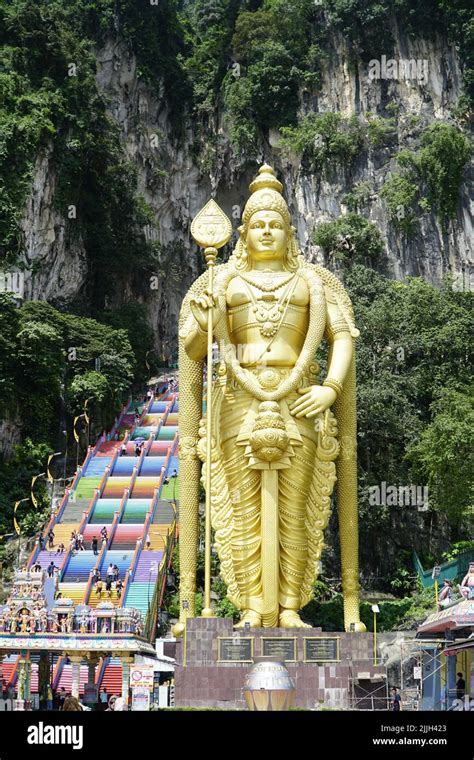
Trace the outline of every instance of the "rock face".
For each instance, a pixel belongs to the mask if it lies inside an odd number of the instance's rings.
[[[4,420],[0,420],[0,454],[7,460],[12,456],[13,448],[21,443],[21,419],[17,416],[6,416]]]
[[[397,104],[399,117],[393,138],[394,150],[382,148],[364,150],[349,169],[334,168],[328,178],[305,173],[298,156],[284,157],[272,132],[252,166],[235,156],[228,138],[225,114],[220,113],[216,147],[201,143],[201,153],[196,153],[196,137],[192,122],[187,125],[184,140],[176,143],[168,118],[168,106],[161,88],[151,90],[138,76],[136,59],[128,46],[119,39],[109,39],[97,53],[97,86],[119,127],[125,153],[138,169],[138,189],[155,212],[156,224],[144,234],[160,243],[156,275],[136,294],[127,282],[117,283],[116,304],[135,299],[144,301],[156,336],[156,352],[169,359],[176,347],[177,318],[182,297],[203,266],[202,257],[190,239],[190,222],[212,193],[236,226],[248,193],[248,185],[261,161],[272,163],[284,185],[302,249],[308,259],[323,261],[322,251],[310,241],[313,231],[320,221],[328,221],[348,212],[343,199],[356,182],[365,181],[370,187],[370,201],[363,213],[380,228],[386,246],[381,268],[395,279],[417,274],[436,284],[450,271],[461,285],[468,283],[468,242],[472,234],[467,178],[461,189],[457,216],[442,230],[434,214],[425,214],[415,235],[410,240],[394,228],[378,191],[395,164],[392,153],[398,148],[412,147],[416,130],[435,119],[447,119],[461,92],[461,74],[457,53],[440,39],[431,42],[410,39],[395,29],[396,48],[393,57],[413,62],[416,78],[374,79],[369,76],[369,65],[355,58],[348,41],[335,34],[332,43],[333,53],[323,64],[321,85],[317,93],[301,92],[301,113],[334,111],[346,117],[371,113],[388,116],[387,105]],[[37,158],[34,180],[23,218],[27,264],[33,267],[25,281],[25,297],[66,303],[81,294],[89,275],[87,252],[81,239],[68,240],[65,221],[53,205],[57,177],[48,149]]]
[[[24,256],[26,267],[24,285],[24,298],[28,300],[45,300],[55,303],[67,303],[80,293],[85,283],[87,275],[87,255],[81,240],[71,240],[66,233],[66,221],[54,207],[54,198],[57,182],[57,175],[53,162],[53,147],[50,143],[37,158],[34,171],[32,186],[21,225],[24,237]]]

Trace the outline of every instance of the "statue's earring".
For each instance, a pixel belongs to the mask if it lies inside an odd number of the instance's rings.
[[[238,251],[237,252],[237,256],[238,262],[235,267],[242,270],[247,268],[248,258],[247,246],[242,238],[240,238],[237,247]]]

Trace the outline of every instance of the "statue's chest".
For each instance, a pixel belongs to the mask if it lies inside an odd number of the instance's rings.
[[[229,284],[226,291],[226,303],[230,309],[246,305],[260,304],[265,305],[284,304],[288,303],[301,307],[309,306],[309,291],[306,283],[300,276],[294,284],[283,279],[281,287],[276,287],[278,280],[272,283],[271,278],[266,279],[253,280],[259,283],[260,287],[248,282],[237,276]]]
[[[230,284],[226,293],[227,311],[230,331],[235,341],[247,341],[255,328],[262,337],[267,339],[276,337],[278,332],[282,338],[286,328],[294,328],[304,336],[307,328],[308,320],[309,293],[306,283],[300,278],[288,281],[277,288],[271,288],[271,281],[265,290],[265,281],[259,282],[260,287],[236,277]]]

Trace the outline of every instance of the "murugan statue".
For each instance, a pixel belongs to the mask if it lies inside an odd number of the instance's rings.
[[[216,266],[211,294],[208,271],[195,281],[184,298],[180,318],[179,392],[180,472],[180,622],[175,630],[180,633],[186,618],[195,616],[196,570],[198,535],[199,485],[206,446],[206,426],[202,417],[203,365],[208,347],[209,309],[220,357],[213,383],[211,453],[211,517],[222,576],[228,587],[228,597],[241,612],[240,627],[306,627],[298,612],[310,601],[324,544],[323,532],[328,523],[333,487],[337,479],[345,630],[364,631],[359,614],[355,377],[354,338],[358,336],[350,300],[339,280],[323,267],[306,262],[301,255],[280,183],[271,167],[264,164],[250,187],[251,195],[244,208],[238,241],[228,262]],[[329,348],[327,376],[320,384],[316,353],[325,338]]]

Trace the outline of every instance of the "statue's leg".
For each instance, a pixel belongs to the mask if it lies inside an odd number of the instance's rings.
[[[308,542],[306,521],[308,493],[310,488],[316,453],[316,441],[304,434],[305,432],[315,439],[314,421],[297,421],[304,445],[295,447],[295,455],[292,459],[291,469],[279,470],[279,520],[280,544],[280,627],[305,627],[297,613],[300,608],[301,590],[308,558]]]
[[[237,392],[229,402],[228,398],[222,405],[222,422],[221,447],[224,470],[233,508],[232,554],[234,571],[242,602],[243,617],[240,623],[249,622],[254,626],[260,625],[261,621],[262,587],[261,570],[261,472],[248,468],[248,459],[244,454],[244,447],[236,445],[237,434],[232,434],[238,431],[248,406],[248,395]]]

